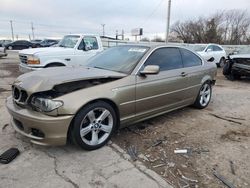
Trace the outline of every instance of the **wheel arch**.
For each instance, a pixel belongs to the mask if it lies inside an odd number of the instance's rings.
[[[214,82],[212,77],[210,75],[206,75],[206,77],[205,75],[201,81],[201,85],[202,85],[206,82],[208,82],[212,84],[214,83],[212,82]]]
[[[51,66],[66,66],[64,63],[60,62],[51,62],[47,64],[46,64],[45,68],[47,68]]]

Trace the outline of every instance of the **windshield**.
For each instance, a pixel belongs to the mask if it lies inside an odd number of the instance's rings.
[[[59,43],[58,46],[68,48],[74,48],[80,37],[81,36],[75,35],[67,35],[69,36],[65,36]]]
[[[200,52],[205,50],[206,46],[207,45],[203,45],[197,44],[199,45],[194,45],[190,46],[191,49],[197,52]]]
[[[98,55],[89,60],[88,65],[90,67],[92,67],[120,72],[127,74],[131,73],[137,64],[148,50],[149,49],[148,47],[136,46],[133,45],[129,46],[125,45],[127,46],[119,46],[110,48],[104,51]]]

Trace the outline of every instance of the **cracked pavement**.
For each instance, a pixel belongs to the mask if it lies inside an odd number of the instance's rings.
[[[17,73],[16,67],[17,61],[15,55],[11,54],[7,59],[0,59],[0,89],[0,154],[12,147],[17,147],[20,151],[20,155],[13,161],[7,165],[0,164],[0,187],[30,188],[37,187],[50,188],[48,187],[77,188],[81,187],[88,188],[100,188],[105,187],[110,188],[131,187],[155,188],[172,187],[154,172],[148,169],[139,162],[130,162],[126,153],[114,144],[107,146],[95,151],[85,151],[73,145],[68,145],[60,147],[44,147],[33,145],[27,139],[16,133],[9,124],[9,115],[5,106],[5,98],[11,94],[10,87],[15,78],[12,73]],[[5,70],[4,68],[7,63],[11,70]]]

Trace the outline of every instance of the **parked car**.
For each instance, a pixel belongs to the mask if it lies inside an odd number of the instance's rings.
[[[20,50],[30,48],[36,48],[37,46],[37,45],[25,40],[19,40],[15,41],[4,46],[8,49],[11,50]]]
[[[216,63],[218,67],[223,67],[225,62],[226,56],[227,58],[226,53],[222,46],[221,46],[217,44],[196,44],[192,46],[192,49],[202,56],[203,58],[207,60],[211,58],[212,57],[214,58],[214,62]]]
[[[95,55],[103,50],[102,43],[100,37],[95,35],[85,35],[83,34],[77,35],[71,34],[73,35],[66,35],[60,42],[57,47],[41,48],[23,50],[19,52],[20,63],[19,66],[19,70],[24,73],[33,70],[39,70],[45,68],[59,66],[75,66],[84,65],[87,59]]]
[[[16,131],[29,138],[33,143],[43,145],[61,145],[66,143],[67,138],[72,139],[84,149],[91,150],[99,148],[105,144],[110,138],[116,129],[187,106],[192,105],[200,109],[204,108],[209,104],[212,93],[212,86],[215,82],[215,78],[217,69],[215,64],[206,62],[198,55],[191,51],[184,48],[164,45],[160,46],[123,45],[110,48],[95,56],[88,61],[87,67],[57,67],[24,74],[17,78],[12,87],[12,91],[13,95],[6,100],[7,107],[12,117],[11,122]]]
[[[52,46],[56,44],[58,44],[59,40],[49,39],[45,39],[40,42],[39,43],[39,47],[48,47]]]
[[[8,55],[7,54],[6,49],[4,45],[0,44],[0,57],[4,57]]]
[[[13,41],[6,39],[8,40],[0,40],[0,45],[4,46],[12,42]]]
[[[245,48],[247,49],[243,49],[231,53],[236,55],[229,55],[226,61],[226,63],[223,69],[223,73],[227,79],[232,80],[239,79],[244,76],[246,76],[250,77],[250,49],[249,49]]]

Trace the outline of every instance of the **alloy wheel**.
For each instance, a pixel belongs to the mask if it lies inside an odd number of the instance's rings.
[[[209,103],[211,96],[211,88],[209,84],[207,83],[205,83],[202,87],[200,91],[200,102],[201,106],[205,106]]]
[[[110,111],[105,108],[94,108],[88,112],[81,122],[80,133],[81,138],[84,143],[89,145],[94,146],[98,145],[104,142],[108,138],[112,131],[114,124],[114,120],[112,115]]]

